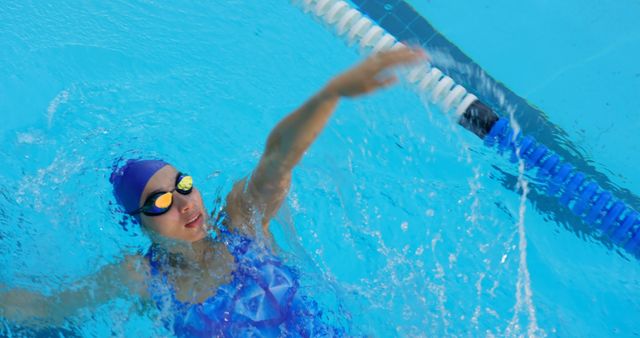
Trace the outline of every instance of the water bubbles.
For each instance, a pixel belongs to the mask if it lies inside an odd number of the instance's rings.
[[[402,222],[400,228],[401,226],[402,231],[406,232],[408,229],[408,222],[404,221],[406,222]]]
[[[17,136],[17,142],[20,144],[42,144],[44,141],[44,137],[40,131],[37,131],[33,132],[26,132],[18,133]]]
[[[453,268],[453,266],[457,261],[457,256],[455,254],[451,253],[450,255],[449,253],[448,260],[450,268]]]
[[[478,246],[478,250],[482,253],[487,253],[490,246],[488,243],[483,243]]]

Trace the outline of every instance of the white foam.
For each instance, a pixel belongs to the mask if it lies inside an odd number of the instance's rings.
[[[30,132],[18,133],[17,136],[17,142],[21,144],[40,144],[44,143],[45,138],[41,131],[36,131],[34,132]]]
[[[525,220],[527,195],[529,194],[528,182],[524,177],[525,166],[524,162],[521,158],[519,161],[519,173],[517,186],[522,192],[520,200],[517,224],[519,261],[518,264],[518,273],[516,285],[516,303],[513,309],[513,316],[506,330],[507,336],[521,336],[520,329],[520,316],[524,307],[528,320],[526,335],[529,337],[546,336],[543,330],[538,327],[535,308],[532,298],[533,294],[531,287],[531,282],[527,262],[527,244],[525,228]],[[514,113],[515,109],[509,109],[511,125],[514,131],[514,137],[518,134],[521,129],[515,118]],[[520,150],[518,149],[518,156]]]
[[[49,104],[47,108],[47,116],[48,128],[51,128],[53,120],[54,117],[60,104],[63,104],[67,102],[69,97],[69,93],[67,90],[63,90],[55,96]]]

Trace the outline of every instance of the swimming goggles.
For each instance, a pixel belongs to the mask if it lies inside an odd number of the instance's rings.
[[[162,192],[162,191],[154,193],[148,197],[142,207],[133,211],[127,213],[130,215],[134,215],[140,213],[142,213],[148,216],[157,216],[166,213],[171,207],[173,203],[173,194],[175,190],[182,195],[186,195],[190,194],[193,188],[193,178],[187,174],[179,173],[176,178],[175,189],[167,192]]]

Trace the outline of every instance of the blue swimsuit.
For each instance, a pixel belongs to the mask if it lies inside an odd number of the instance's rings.
[[[319,310],[316,302],[302,295],[298,289],[298,272],[285,265],[268,250],[249,238],[235,232],[230,232],[221,227],[221,236],[215,240],[224,242],[236,260],[236,267],[230,283],[220,286],[215,294],[201,303],[192,304],[182,302],[176,299],[174,290],[167,281],[167,276],[159,271],[163,260],[155,256],[153,246],[146,255],[151,267],[152,279],[149,289],[161,312],[170,311],[164,324],[178,337],[283,337],[308,337],[343,336],[344,332],[329,326],[321,321],[322,312]]]

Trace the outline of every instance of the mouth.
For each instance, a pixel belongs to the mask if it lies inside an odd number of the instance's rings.
[[[202,213],[198,213],[198,214],[194,216],[189,220],[187,222],[184,226],[187,228],[195,228],[201,226],[203,223],[203,218]]]

